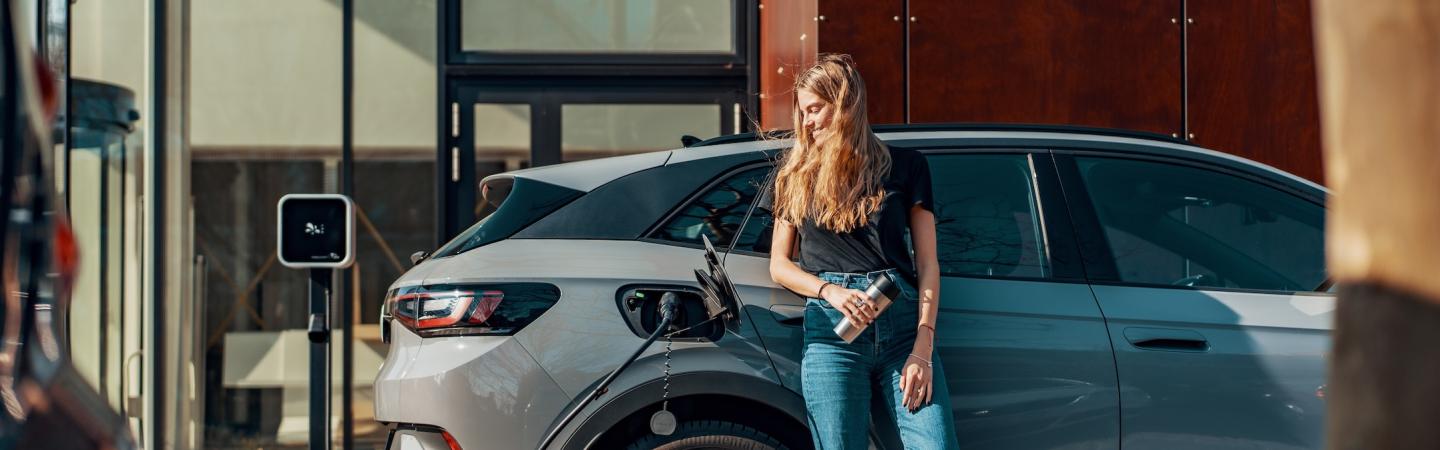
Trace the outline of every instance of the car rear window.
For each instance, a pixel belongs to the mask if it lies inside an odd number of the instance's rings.
[[[504,239],[582,195],[583,192],[547,183],[524,178],[508,177],[486,179],[480,188],[487,207],[495,207],[494,212],[483,218],[436,251],[435,257],[451,256]]]

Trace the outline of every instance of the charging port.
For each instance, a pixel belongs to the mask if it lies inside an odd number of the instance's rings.
[[[679,301],[675,321],[666,333],[689,329],[675,336],[675,341],[688,341],[717,340],[724,336],[724,325],[719,321],[706,322],[709,318],[702,299],[702,293],[694,288],[677,286],[633,285],[621,289],[617,298],[620,310],[633,332],[640,337],[646,337],[653,333],[660,321],[659,300],[666,293],[674,293]]]

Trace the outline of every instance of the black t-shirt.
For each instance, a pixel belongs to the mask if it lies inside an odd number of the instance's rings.
[[[840,233],[820,227],[809,217],[797,228],[800,240],[798,264],[804,270],[813,274],[824,271],[839,272],[866,272],[895,268],[914,286],[919,286],[908,240],[910,206],[918,205],[927,210],[934,212],[929,165],[924,156],[915,150],[891,148],[892,166],[883,183],[885,195],[879,210],[871,215],[867,225],[847,233]],[[766,190],[757,206],[768,211],[773,203],[774,188],[773,183]]]

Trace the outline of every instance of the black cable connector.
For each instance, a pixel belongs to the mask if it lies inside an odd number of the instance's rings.
[[[669,324],[673,322],[678,309],[678,304],[677,295],[673,292],[665,292],[662,296],[659,302],[659,306],[661,315],[661,322]]]

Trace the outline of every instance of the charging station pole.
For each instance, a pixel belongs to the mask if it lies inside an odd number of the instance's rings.
[[[309,430],[309,449],[330,449],[330,391],[331,385],[329,365],[331,350],[328,322],[332,268],[311,268],[309,272],[309,321],[307,333],[310,341],[309,388],[309,413],[310,417]]]
[[[309,273],[307,336],[310,342],[309,387],[309,449],[314,450],[330,450],[330,415],[331,381],[330,368],[331,345],[329,319],[333,270],[347,267],[354,262],[354,205],[347,196],[336,194],[289,194],[282,197],[277,206],[277,232],[278,260],[286,267],[308,269]]]

